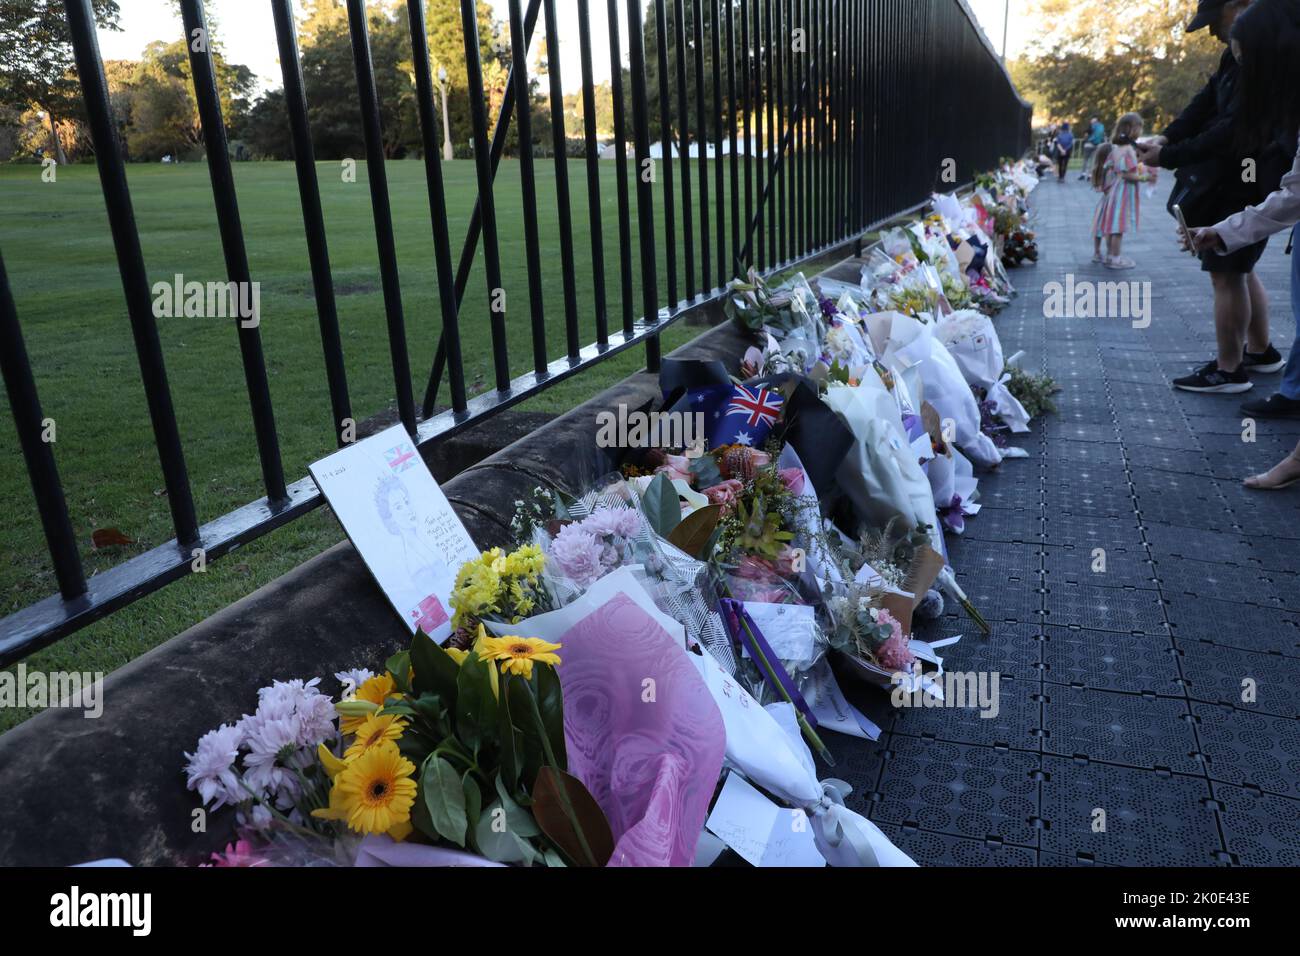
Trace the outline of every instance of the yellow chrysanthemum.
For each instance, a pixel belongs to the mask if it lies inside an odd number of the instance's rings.
[[[377,713],[366,717],[356,731],[356,738],[344,753],[345,760],[351,760],[387,742],[396,742],[401,736],[407,724],[396,715]]]
[[[382,707],[389,696],[402,696],[396,693],[396,685],[390,674],[386,673],[369,678],[357,688],[353,699],[372,703]],[[342,716],[340,722],[340,728],[344,734],[355,733],[367,717],[363,716]]]
[[[541,573],[545,562],[545,556],[539,545],[525,545],[508,555],[504,563],[505,574],[515,577],[534,579]]]
[[[416,766],[401,755],[396,745],[388,741],[352,760],[336,778],[331,797],[331,810],[336,805],[335,790],[338,794],[337,803],[345,813],[348,826],[355,831],[363,833],[385,833],[408,822],[417,792],[416,782],[412,778]]]
[[[500,574],[492,565],[493,560],[490,551],[479,559],[465,563],[459,570],[450,602],[454,611],[453,624],[457,627],[461,627],[467,617],[481,618],[496,610],[501,587]]]
[[[514,636],[495,637],[481,636],[474,646],[481,660],[494,660],[502,662],[501,666],[508,672],[530,679],[534,662],[558,666],[561,662],[555,651],[560,649],[562,645],[549,643],[537,638],[526,638]]]

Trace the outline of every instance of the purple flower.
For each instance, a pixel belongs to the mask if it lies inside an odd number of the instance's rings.
[[[561,572],[581,587],[588,586],[600,578],[606,569],[601,559],[604,546],[598,538],[577,523],[563,527],[551,544],[549,557]]]

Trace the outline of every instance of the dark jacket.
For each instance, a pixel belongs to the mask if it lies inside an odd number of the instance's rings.
[[[1161,151],[1160,166],[1171,169],[1216,162],[1227,169],[1236,157],[1233,126],[1239,65],[1229,50],[1225,50],[1218,68],[1201,91],[1163,133],[1169,142]]]

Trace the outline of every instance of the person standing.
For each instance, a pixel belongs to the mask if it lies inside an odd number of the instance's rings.
[[[1300,0],[1261,0],[1236,23],[1231,38],[1242,63],[1241,81],[1242,105],[1235,128],[1239,145],[1247,154],[1257,152],[1280,133],[1293,137],[1300,131],[1300,60],[1295,54],[1300,47]],[[1292,168],[1264,201],[1234,214],[1207,228],[1192,231],[1194,248],[1210,255],[1228,256],[1262,238],[1292,228],[1292,247],[1300,237],[1300,147],[1296,151]],[[1267,401],[1242,405],[1248,415],[1270,418],[1300,418],[1300,251],[1292,249],[1291,293],[1298,331],[1279,391]],[[1245,479],[1246,487],[1261,490],[1276,490],[1300,483],[1300,446],[1268,472]]]
[[[1094,260],[1113,270],[1133,269],[1136,263],[1121,255],[1124,234],[1137,229],[1140,221],[1140,184],[1150,180],[1150,174],[1140,168],[1135,149],[1136,142],[1142,133],[1144,122],[1138,113],[1127,113],[1117,121],[1111,148],[1095,172],[1094,187],[1103,194],[1095,214],[1092,226],[1095,253]],[[1102,256],[1102,240],[1107,243],[1106,256]]]
[[[1170,205],[1179,204],[1189,225],[1211,223],[1262,198],[1257,185],[1244,181],[1242,157],[1236,147],[1233,124],[1239,66],[1230,49],[1226,48],[1216,72],[1177,119],[1153,142],[1139,147],[1139,158],[1146,165],[1178,170]],[[1191,374],[1174,380],[1175,388],[1202,393],[1241,393],[1254,387],[1248,373],[1268,374],[1278,372],[1285,363],[1270,341],[1268,297],[1254,270],[1267,245],[1266,240],[1248,245],[1228,257],[1201,253],[1201,269],[1210,275],[1213,288],[1217,356]],[[1208,27],[1215,38],[1227,45],[1234,21],[1249,8],[1252,0],[1200,0],[1194,20],[1186,27],[1189,33]]]
[[[1080,181],[1094,178],[1095,166],[1098,160],[1098,152],[1106,139],[1106,128],[1096,116],[1089,121],[1089,133],[1083,147],[1084,153],[1084,169],[1079,176]]]
[[[1069,164],[1075,143],[1074,137],[1068,123],[1062,123],[1058,129],[1053,144],[1058,174],[1058,182],[1065,183]]]

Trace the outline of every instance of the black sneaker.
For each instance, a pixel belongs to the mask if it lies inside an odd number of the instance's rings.
[[[1234,372],[1227,372],[1218,368],[1217,361],[1212,361],[1191,375],[1174,380],[1173,384],[1175,388],[1198,393],[1242,393],[1254,387],[1243,367]]]
[[[1292,399],[1278,393],[1264,400],[1242,403],[1241,410],[1246,414],[1256,418],[1273,419],[1300,419],[1300,400]]]
[[[1252,353],[1244,349],[1242,369],[1249,373],[1262,374],[1269,374],[1278,372],[1285,366],[1286,361],[1271,343],[1263,353]]]

